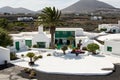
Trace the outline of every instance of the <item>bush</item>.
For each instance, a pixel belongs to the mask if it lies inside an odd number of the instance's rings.
[[[71,53],[75,53],[76,51],[75,47],[71,52]]]
[[[87,47],[83,47],[82,50],[87,50]]]
[[[64,52],[69,48],[65,45],[61,48],[65,56],[66,53]]]
[[[33,48],[39,48],[39,46],[35,44],[34,46],[33,44]]]
[[[29,75],[30,80],[31,79],[35,77],[36,76],[36,72],[32,70],[31,71]]]
[[[32,69],[26,68],[24,69],[25,73],[29,73],[28,74],[32,71],[30,70]]]
[[[99,49],[99,45],[94,43],[90,43],[92,44],[88,44],[87,47],[88,51],[93,52],[91,53],[96,54],[96,50]]]
[[[47,54],[47,56],[51,56],[51,54]]]
[[[41,55],[39,55],[38,58],[43,58],[43,56]]]
[[[105,28],[101,28],[100,31],[107,31],[107,29]]]
[[[16,54],[14,53],[10,53],[10,60],[16,60],[17,58]]]

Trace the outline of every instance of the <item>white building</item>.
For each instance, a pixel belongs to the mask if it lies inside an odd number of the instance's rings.
[[[13,46],[11,47],[9,47],[12,52],[17,51],[22,51],[26,50],[30,47],[34,47],[32,46],[36,45],[41,48],[48,48],[49,46],[50,40],[48,35],[44,32],[43,31],[43,27],[39,27],[38,32],[22,32],[18,34],[9,34],[12,36],[14,43],[13,41]]]
[[[116,33],[120,33],[120,21],[118,21],[118,24],[102,24],[98,25],[98,30],[105,29],[106,29],[106,32]]]
[[[102,16],[90,16],[92,17],[89,19],[94,20],[96,21],[97,20],[102,20]]]
[[[10,50],[6,48],[0,47],[0,65],[4,64],[6,60],[9,64],[10,60]]]
[[[20,51],[24,51],[29,49],[29,47],[34,47],[32,46],[36,45],[40,48],[48,48],[50,47],[51,37],[50,33],[43,32],[43,28],[44,27],[40,26],[39,25],[38,32],[22,32],[18,34],[9,34],[12,36],[14,43],[13,41],[13,45],[12,47],[8,47],[11,51],[12,52]],[[83,47],[90,43],[93,43],[93,41],[89,40],[89,37],[85,34],[83,29],[81,28],[56,28],[55,35],[55,43],[60,50],[61,46],[65,45],[73,45],[71,46],[76,47],[80,40],[82,40],[82,43],[84,43]],[[75,40],[72,40],[72,44],[71,44],[71,40],[70,42],[69,37],[71,37]]]
[[[33,17],[19,17],[18,16],[17,21],[33,21]]]
[[[119,40],[115,39],[113,40],[106,40],[104,46],[104,53],[108,54],[119,55],[120,57],[120,38]]]

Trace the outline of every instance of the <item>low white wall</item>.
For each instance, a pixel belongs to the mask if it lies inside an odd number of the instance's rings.
[[[4,62],[6,59],[9,64],[10,60],[10,50],[2,47],[0,47],[0,65],[5,63]]]

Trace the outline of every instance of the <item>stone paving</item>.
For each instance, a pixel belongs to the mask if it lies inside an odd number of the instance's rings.
[[[35,79],[28,79],[22,78],[22,77],[18,75],[21,71],[21,70],[25,69],[24,68],[17,66],[13,66],[2,70],[0,70],[0,80],[37,80]]]

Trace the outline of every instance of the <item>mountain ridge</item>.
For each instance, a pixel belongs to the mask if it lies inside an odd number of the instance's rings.
[[[118,9],[104,2],[97,0],[79,0],[79,1],[67,7],[62,10],[63,13],[90,13],[94,12],[98,10],[106,10],[104,9],[109,10],[112,9],[110,10],[116,9]]]

